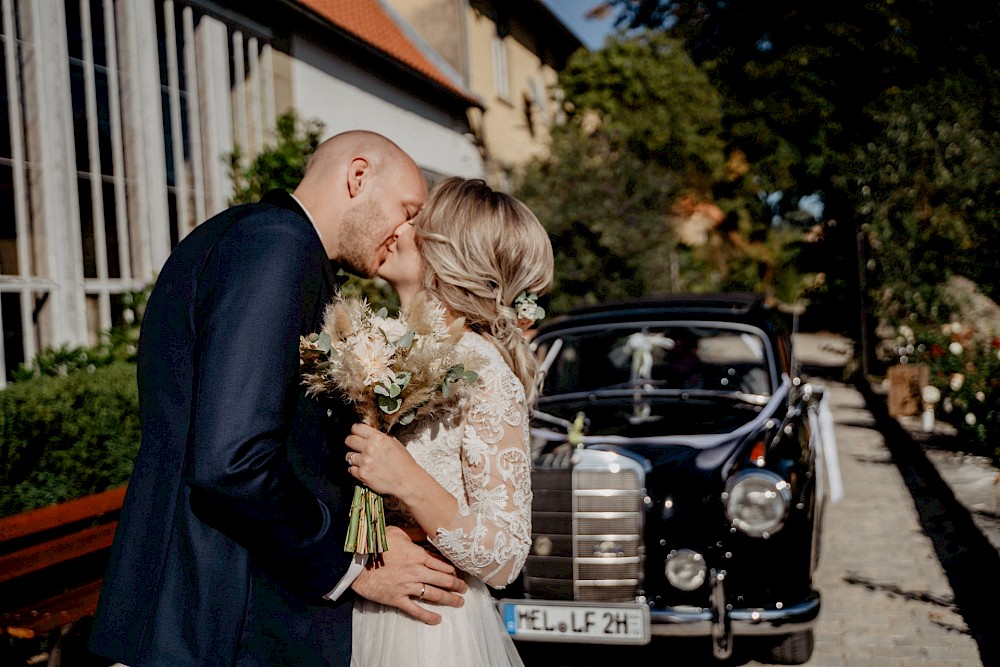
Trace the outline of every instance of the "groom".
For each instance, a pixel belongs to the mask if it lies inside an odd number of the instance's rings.
[[[346,473],[344,440],[353,416],[327,418],[325,406],[305,397],[299,380],[298,338],[320,329],[324,308],[336,289],[336,265],[363,276],[373,275],[384,260],[394,229],[417,214],[427,197],[427,184],[412,159],[382,135],[357,131],[336,135],[319,146],[294,194],[274,191],[259,203],[234,207],[201,224],[177,246],[160,272],[144,316],[139,347],[138,380],[143,439],[128,488],[91,637],[91,651],[133,667],[347,665],[350,660],[352,592],[399,608],[427,623],[440,622],[440,616],[416,604],[414,599],[461,607],[465,585],[450,567],[410,542],[399,529],[391,529],[383,566],[373,569],[343,550],[353,481]]]

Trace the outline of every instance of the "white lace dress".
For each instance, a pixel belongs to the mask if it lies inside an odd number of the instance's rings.
[[[469,587],[463,608],[418,603],[442,615],[443,622],[431,627],[397,610],[358,597],[353,612],[352,667],[416,666],[453,667],[523,665],[485,584],[499,589],[513,581],[521,570],[530,545],[530,521],[531,495],[528,446],[528,424],[523,387],[494,346],[477,334],[466,333],[458,344],[470,347],[487,361],[479,371],[479,378],[454,414],[414,423],[399,436],[417,462],[458,500],[458,513],[427,539],[461,571]],[[389,523],[416,525],[399,504],[385,498]]]

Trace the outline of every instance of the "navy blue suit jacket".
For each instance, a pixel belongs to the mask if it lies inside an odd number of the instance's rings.
[[[259,203],[234,207],[201,224],[175,248],[158,276],[143,319],[138,358],[142,443],[129,484],[91,637],[91,651],[135,667],[349,664],[351,596],[336,604],[322,599],[346,573],[351,558],[343,549],[353,480],[346,474],[343,428],[325,414],[328,406],[305,397],[299,378],[298,337],[320,329],[324,308],[336,288],[335,274],[316,231],[292,197],[276,190]]]

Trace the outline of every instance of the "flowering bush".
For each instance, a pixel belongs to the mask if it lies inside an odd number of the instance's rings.
[[[956,321],[940,325],[909,326],[901,324],[896,330],[896,335],[888,341],[898,363],[923,363],[930,369],[929,384],[923,393],[925,408],[933,407],[937,417],[954,425],[978,453],[1000,461],[1000,335]]]

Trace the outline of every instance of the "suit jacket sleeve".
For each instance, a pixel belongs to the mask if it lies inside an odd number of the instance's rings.
[[[298,338],[315,317],[323,292],[323,253],[317,251],[315,233],[306,221],[293,214],[270,210],[237,223],[213,248],[200,276],[193,323],[195,334],[195,394],[185,473],[191,492],[191,508],[202,519],[245,547],[278,578],[310,597],[319,598],[330,591],[347,570],[352,558],[342,550],[348,512],[328,507],[296,475],[289,463],[286,441],[300,391]]]

